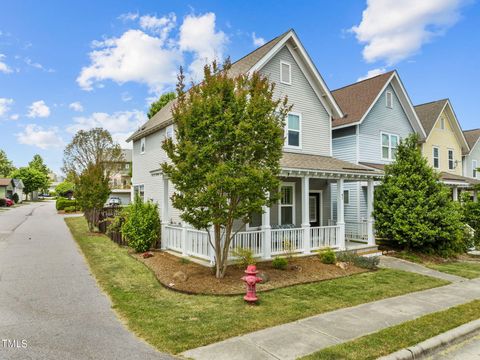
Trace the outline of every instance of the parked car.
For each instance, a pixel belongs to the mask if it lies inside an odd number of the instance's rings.
[[[14,201],[8,198],[5,198],[6,206],[9,207],[14,205]]]
[[[121,205],[121,199],[118,197],[111,197],[108,201],[108,205],[111,206],[116,206]]]

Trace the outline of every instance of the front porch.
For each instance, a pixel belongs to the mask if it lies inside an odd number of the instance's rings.
[[[351,164],[337,159],[308,155],[301,155],[305,168],[287,167],[283,163],[281,175],[280,201],[270,207],[264,206],[261,214],[253,215],[250,224],[239,224],[230,246],[232,250],[239,247],[249,249],[253,252],[254,256],[262,260],[269,260],[277,256],[292,253],[298,256],[307,255],[327,247],[340,251],[349,250],[357,251],[366,248],[374,248],[375,242],[372,219],[374,182],[382,173],[360,165]],[[207,231],[195,229],[184,223],[176,224],[169,222],[162,222],[162,248],[183,256],[187,256],[214,263],[214,251],[210,243]],[[367,218],[365,222],[357,224],[345,223],[344,183],[349,182],[363,182],[367,181]],[[161,219],[171,219],[168,200],[169,188],[169,180],[164,178],[164,200]],[[335,186],[336,206],[336,218],[333,222],[331,204],[332,186]],[[330,169],[322,169],[323,164],[317,162],[328,158]],[[308,169],[309,163],[304,160],[313,161]]]

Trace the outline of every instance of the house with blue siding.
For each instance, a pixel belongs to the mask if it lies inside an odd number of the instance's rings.
[[[407,93],[397,72],[392,71],[334,90],[332,94],[344,113],[343,117],[334,119],[332,126],[332,140],[333,156],[353,163],[381,170],[395,159],[396,148],[400,140],[414,133],[419,134],[421,140],[425,138],[425,133]],[[367,182],[346,182],[344,190],[346,235],[348,239],[362,242],[367,241],[368,211],[367,202]],[[332,219],[337,219],[335,203],[337,189],[332,185]]]
[[[480,183],[480,129],[474,129],[463,131],[466,140],[469,146],[469,151],[465,155],[463,159],[463,176],[473,179],[479,183]],[[474,200],[477,201],[477,190],[473,191]]]
[[[369,184],[369,199],[373,199],[373,182],[382,176],[382,172],[374,168],[361,164],[357,161],[346,161],[332,156],[332,129],[333,119],[344,119],[344,114],[294,31],[290,30],[258,48],[232,64],[228,74],[233,76],[258,72],[275,84],[275,97],[280,98],[287,96],[292,109],[285,120],[283,156],[280,161],[281,171],[280,201],[270,207],[264,207],[260,214],[252,214],[250,223],[244,224],[240,222],[231,247],[250,248],[255,256],[266,259],[285,252],[286,246],[298,253],[308,254],[325,246],[345,250],[349,245],[345,240],[344,203],[343,191],[339,191],[335,204],[337,217],[335,224],[331,224],[331,188],[343,189],[345,183],[365,182]],[[213,262],[214,252],[208,240],[208,229],[196,229],[182,220],[180,212],[172,207],[171,198],[175,190],[173,184],[161,171],[160,164],[169,160],[161,145],[166,138],[171,138],[175,141],[175,131],[171,110],[176,100],[172,100],[126,140],[133,142],[133,162],[132,181],[134,192],[144,198],[158,203],[161,212],[162,230],[162,247],[180,255]],[[373,209],[371,200],[368,208]],[[373,245],[373,234],[370,238]]]

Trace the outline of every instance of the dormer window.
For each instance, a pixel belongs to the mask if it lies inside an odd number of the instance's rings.
[[[140,149],[140,153],[143,154],[145,153],[145,137],[143,137],[142,139],[141,137]]]
[[[280,82],[284,84],[291,85],[291,64],[287,62],[281,61],[280,64]]]
[[[391,91],[387,91],[386,94],[386,107],[392,109],[393,109],[393,95]]]
[[[288,113],[287,120],[285,130],[285,136],[286,138],[285,143],[286,147],[295,148],[300,148],[301,144],[301,115],[294,113]]]

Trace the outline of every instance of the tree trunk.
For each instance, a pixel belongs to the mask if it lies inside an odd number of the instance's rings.
[[[227,225],[225,231],[225,240],[222,247],[221,229],[221,225],[214,225],[215,245],[216,269],[216,278],[224,278],[228,267],[228,258],[229,250],[231,239],[230,240],[231,233],[231,229],[232,229],[231,225]]]

